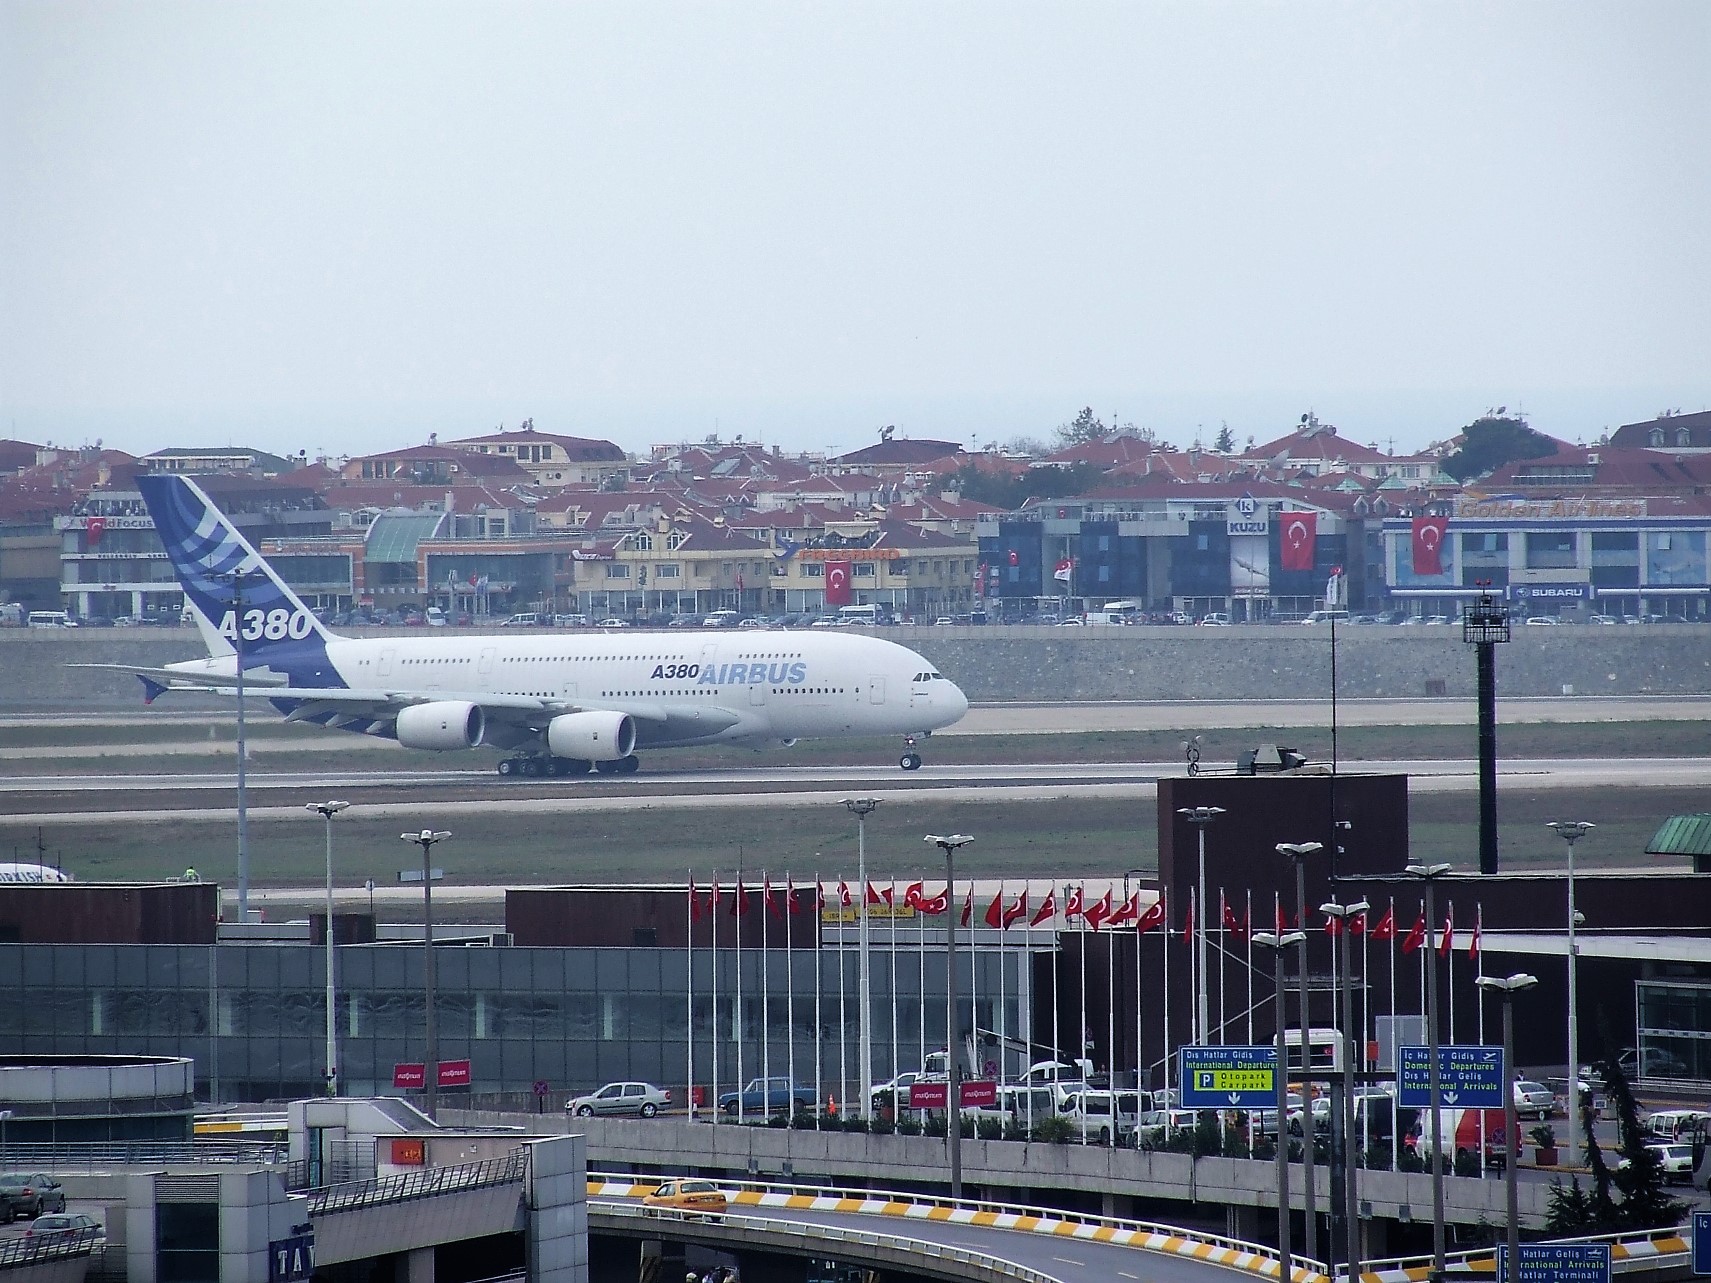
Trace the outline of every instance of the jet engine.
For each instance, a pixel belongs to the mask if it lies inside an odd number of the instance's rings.
[[[396,720],[396,732],[399,743],[408,748],[430,750],[462,750],[477,747],[482,743],[485,731],[485,715],[480,704],[463,701],[438,701],[405,708],[398,713]]]
[[[547,728],[547,742],[550,752],[556,757],[596,761],[614,761],[628,757],[634,750],[636,739],[635,723],[629,715],[611,711],[587,711],[560,715],[552,719]]]

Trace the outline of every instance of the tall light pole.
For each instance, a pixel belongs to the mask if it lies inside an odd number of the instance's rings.
[[[1204,1046],[1209,1043],[1209,1012],[1206,913],[1206,828],[1224,813],[1224,809],[1213,805],[1178,809],[1177,813],[1198,830],[1198,886],[1196,903],[1197,991],[1196,1024],[1193,1043]]]
[[[238,919],[240,923],[247,923],[249,880],[249,859],[247,813],[247,753],[244,656],[245,624],[243,604],[243,587],[245,579],[259,576],[257,571],[240,567],[223,577],[230,579],[232,587],[233,633],[232,638],[236,663],[237,743],[237,811]],[[258,629],[255,636],[263,635]]]
[[[1348,1279],[1357,1277],[1359,1259],[1357,1177],[1359,1150],[1355,1135],[1354,1082],[1355,1047],[1352,1006],[1352,920],[1369,911],[1370,905],[1365,900],[1352,904],[1326,903],[1320,906],[1321,913],[1340,924],[1333,942],[1333,953],[1342,956],[1337,971],[1343,1046],[1342,1067],[1343,1090],[1342,1119],[1344,1190],[1345,1258]]]
[[[305,804],[305,810],[322,815],[325,823],[326,850],[325,951],[325,988],[326,1024],[325,1079],[327,1095],[338,1096],[338,1067],[336,1017],[335,961],[333,921],[332,818],[350,807],[349,801],[334,801]]]
[[[1305,932],[1296,931],[1287,933],[1254,932],[1252,942],[1272,951],[1276,1021],[1275,1042],[1277,1065],[1275,1084],[1277,1138],[1276,1171],[1279,1213],[1279,1231],[1280,1279],[1289,1280],[1293,1277],[1292,1233],[1288,1170],[1287,1109],[1287,1052],[1285,1033],[1287,1024],[1283,958],[1285,949],[1305,944]]]
[[[1443,1157],[1437,963],[1436,957],[1428,956],[1425,962],[1427,974],[1427,1024],[1429,1071],[1429,1124],[1431,1139],[1431,1181],[1433,1200],[1433,1276],[1441,1276],[1444,1271],[1445,1238],[1442,1161]],[[1452,870],[1448,863],[1429,864],[1409,864],[1405,872],[1424,881],[1424,910],[1427,923],[1427,949],[1432,948],[1432,932],[1436,929],[1435,908],[1435,882]]]
[[[924,840],[940,847],[946,858],[947,891],[946,1045],[947,1055],[947,1135],[952,1201],[961,1200],[960,1140],[961,1136],[960,1064],[956,1035],[956,939],[957,917],[954,890],[954,851],[974,840],[971,835],[955,834],[944,836],[928,834]]]
[[[1507,1283],[1520,1283],[1517,1177],[1516,1172],[1518,1154],[1518,1120],[1513,1082],[1513,998],[1515,993],[1536,987],[1537,977],[1524,973],[1517,973],[1505,978],[1481,976],[1476,979],[1477,985],[1500,996],[1502,1001],[1503,1052],[1505,1069],[1505,1134],[1506,1138],[1505,1187],[1508,1257]]]
[[[436,831],[425,828],[419,832],[400,834],[401,840],[421,846],[423,862],[420,877],[423,883],[424,903],[424,976],[426,1053],[424,1067],[424,1086],[426,1097],[426,1112],[430,1118],[437,1118],[438,1076],[438,1052],[435,1007],[435,959],[433,951],[433,925],[431,887],[436,871],[432,869],[430,857],[432,846],[451,837],[450,831]]]
[[[1576,843],[1597,825],[1589,822],[1557,822],[1547,824],[1567,843],[1567,1102],[1567,1141],[1571,1163],[1576,1162],[1579,1152],[1578,1137],[1581,1125],[1581,1104],[1579,1086],[1577,996],[1577,943],[1576,938],[1577,916],[1574,889],[1574,856]]]
[[[1318,1260],[1315,1183],[1316,1159],[1312,1104],[1312,1084],[1307,1075],[1310,1070],[1308,1050],[1310,1020],[1307,934],[1304,930],[1290,934],[1299,936],[1299,953],[1298,984],[1301,1058],[1303,1073],[1303,1140],[1305,1235],[1305,1250],[1310,1259]],[[1319,853],[1323,848],[1319,842],[1279,843],[1273,848],[1295,866],[1297,926],[1305,928],[1305,863],[1308,856]],[[1279,1068],[1287,1070],[1287,1062]]]
[[[857,817],[858,825],[859,936],[858,949],[859,1051],[860,1107],[857,1114],[864,1119],[871,1116],[873,1087],[872,1074],[871,1012],[870,929],[868,913],[868,882],[865,861],[865,823],[867,816],[877,808],[878,799],[870,797],[840,799],[841,804]]]

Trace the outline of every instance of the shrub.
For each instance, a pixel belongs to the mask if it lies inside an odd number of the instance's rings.
[[[928,1115],[922,1127],[923,1134],[930,1137],[946,1137],[946,1125],[944,1115],[933,1113]]]
[[[1481,1163],[1478,1155],[1473,1151],[1458,1149],[1455,1154],[1453,1171],[1456,1176],[1477,1178],[1482,1175]]]
[[[849,1133],[866,1132],[870,1129],[867,1120],[851,1113],[842,1118],[842,1131]]]
[[[1383,1171],[1392,1169],[1392,1150],[1388,1145],[1376,1144],[1365,1149],[1361,1157],[1360,1165],[1366,1169]]]
[[[889,1135],[894,1133],[896,1129],[896,1123],[891,1117],[881,1115],[872,1119],[868,1129],[874,1135]]]
[[[1557,1140],[1553,1125],[1546,1123],[1542,1123],[1529,1130],[1528,1135],[1535,1145],[1547,1149],[1556,1148]]]
[[[919,1119],[913,1116],[904,1116],[897,1121],[896,1126],[898,1134],[910,1136],[918,1136],[922,1134],[922,1125]]]
[[[777,1129],[784,1129],[789,1126],[790,1119],[783,1112],[768,1115],[765,1124],[767,1127]]]
[[[799,1130],[815,1130],[819,1125],[819,1119],[814,1113],[799,1107],[790,1120],[791,1128]]]
[[[1052,1115],[1042,1119],[1034,1125],[1033,1134],[1034,1140],[1045,1143],[1058,1144],[1067,1144],[1072,1136],[1073,1128],[1068,1119],[1058,1115]]]
[[[1012,1118],[1005,1121],[1003,1125],[1002,1139],[1009,1141],[1027,1141],[1029,1137],[1029,1132],[1026,1126],[1016,1119]]]
[[[1411,1148],[1405,1147],[1400,1152],[1398,1163],[1398,1170],[1407,1173],[1419,1173],[1425,1171],[1425,1166],[1417,1151]]]
[[[992,1118],[981,1118],[977,1120],[976,1134],[980,1140],[998,1140],[1003,1138],[1005,1124],[1003,1120]]]

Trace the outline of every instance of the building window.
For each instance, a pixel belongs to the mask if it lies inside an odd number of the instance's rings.
[[[1576,536],[1574,531],[1533,531],[1525,533],[1526,564],[1529,569],[1560,569],[1573,568],[1576,564]]]
[[[852,567],[852,576],[858,578],[875,578],[875,562],[855,562]]]
[[[668,551],[676,551],[687,541],[688,535],[682,532],[673,531],[667,536],[666,547]]]
[[[630,575],[630,568],[628,564],[620,563],[608,563],[605,568],[607,579],[628,579]]]
[[[656,580],[677,579],[681,576],[680,563],[666,562],[657,564],[654,572]]]
[[[801,565],[803,577],[812,578],[822,578],[824,574],[824,563],[818,562],[808,562]]]
[[[631,544],[632,548],[637,551],[650,551],[654,548],[651,537],[644,533],[638,533],[633,538]]]

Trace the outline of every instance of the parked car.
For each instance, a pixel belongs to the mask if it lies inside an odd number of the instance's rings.
[[[650,1118],[671,1104],[669,1091],[645,1082],[618,1082],[605,1085],[593,1093],[573,1098],[567,1102],[566,1111],[577,1116],[632,1114]]]
[[[919,1072],[909,1071],[900,1074],[883,1084],[876,1085],[872,1091],[872,1108],[877,1111],[882,1108],[905,1109],[909,1108],[909,1087],[923,1076]]]
[[[1205,615],[1198,621],[1200,626],[1209,627],[1221,627],[1232,626],[1228,614],[1221,612],[1213,612]]]
[[[1653,1112],[1646,1118],[1643,1129],[1652,1141],[1675,1141],[1711,1127],[1711,1114],[1694,1109],[1673,1109]]]
[[[16,1214],[34,1217],[46,1212],[64,1212],[66,1208],[66,1197],[60,1183],[49,1175],[41,1173],[12,1173],[0,1176],[0,1195]]]
[[[722,1215],[728,1208],[728,1197],[712,1181],[698,1179],[667,1180],[644,1198],[644,1208],[649,1211],[669,1210],[706,1215]]]
[[[1548,1087],[1537,1082],[1526,1080],[1516,1080],[1513,1085],[1514,1103],[1518,1119],[1532,1116],[1542,1121],[1550,1117],[1555,1108],[1555,1095]]]
[[[1136,1122],[1136,1144],[1142,1147],[1158,1147],[1177,1136],[1191,1134],[1197,1125],[1197,1115],[1195,1111],[1178,1109],[1159,1109],[1143,1113]]]
[[[543,616],[533,612],[521,612],[513,615],[501,622],[499,626],[507,628],[528,628],[544,626]]]
[[[34,1242],[77,1239],[83,1237],[94,1237],[101,1233],[101,1224],[88,1214],[53,1213],[38,1216],[33,1225],[23,1231],[23,1237]]]
[[[1691,1144],[1670,1142],[1649,1142],[1645,1147],[1657,1156],[1665,1183],[1690,1183],[1693,1175],[1693,1152]]]
[[[1058,1109],[1059,1114],[1069,1120],[1073,1135],[1078,1139],[1102,1145],[1130,1143],[1137,1126],[1136,1114],[1121,1111],[1111,1091],[1078,1088],[1063,1090]]]
[[[743,1112],[766,1113],[782,1111],[797,1106],[812,1109],[816,1103],[814,1089],[802,1086],[793,1086],[787,1077],[754,1078],[739,1092],[722,1093],[718,1101],[718,1108],[726,1114],[737,1115],[740,1107]]]

